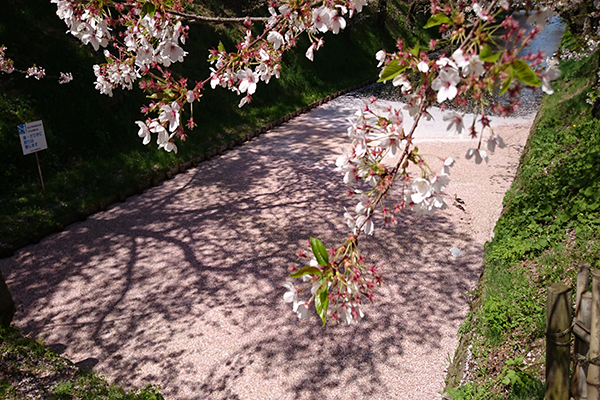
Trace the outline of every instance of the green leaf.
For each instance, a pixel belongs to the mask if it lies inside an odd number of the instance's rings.
[[[323,322],[323,326],[325,326],[327,318],[327,313],[329,300],[328,295],[328,288],[326,284],[322,288],[317,291],[315,298],[315,307],[318,314],[321,318]]]
[[[225,50],[226,52],[225,47],[221,41],[220,41],[218,45],[218,51],[223,52],[225,52]]]
[[[167,94],[163,93],[154,93],[151,95],[146,96],[146,98],[158,100],[156,99],[162,99],[170,97]]]
[[[541,86],[541,81],[525,61],[519,59],[512,62],[511,65],[516,76],[520,81],[527,85],[537,87]]]
[[[502,81],[502,85],[500,93],[501,96],[507,91],[510,86],[513,79],[513,69],[509,66],[507,70],[508,73],[508,77],[504,80]]]
[[[324,266],[328,266],[328,254],[326,249],[322,242],[318,239],[310,237],[310,242],[311,248],[316,259],[319,265]]]
[[[411,50],[410,48],[411,53],[416,57],[420,56],[419,55],[420,49],[418,42]]]
[[[562,210],[557,213],[557,219],[561,222],[563,223],[568,221],[572,218],[571,217],[570,213],[564,210]]]
[[[153,17],[156,11],[156,7],[153,3],[149,2],[145,2],[143,6],[142,5],[141,13],[142,17],[147,16],[145,15],[150,15],[150,17]]]
[[[289,275],[292,278],[299,278],[303,276],[308,274],[317,276],[322,274],[323,273],[319,268],[311,266],[306,266],[301,268],[297,271]]]
[[[501,53],[494,53],[491,49],[489,45],[485,45],[487,46],[484,46],[479,55],[479,57],[482,61],[486,62],[495,63],[498,59],[500,57]]]
[[[379,82],[383,82],[394,78],[408,67],[407,65],[399,66],[399,60],[395,59],[386,65],[378,81]]]
[[[595,194],[596,190],[594,187],[587,187],[583,192],[586,197],[591,197]]]
[[[423,28],[426,29],[443,24],[450,24],[452,23],[451,19],[447,16],[446,15],[439,13],[441,14],[436,14],[431,16]]]

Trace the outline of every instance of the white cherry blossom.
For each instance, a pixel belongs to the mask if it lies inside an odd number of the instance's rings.
[[[70,72],[66,73],[60,72],[59,80],[59,84],[65,84],[70,82],[73,80],[73,76]]]
[[[476,3],[474,4],[473,5],[473,10],[480,19],[484,21],[488,21],[489,17],[485,12],[485,11],[481,6],[480,4]]]
[[[341,30],[345,29],[346,25],[346,23],[345,19],[337,14],[337,10],[333,9],[335,10],[331,10],[330,14],[331,18],[331,30],[334,34],[338,34],[340,30]]]
[[[243,93],[247,92],[249,96],[250,95],[254,94],[257,87],[257,83],[259,79],[258,75],[250,69],[246,67],[238,72],[237,77],[240,81],[239,88],[240,92]]]
[[[285,302],[297,302],[299,297],[298,298],[298,293],[293,283],[291,282],[286,282],[282,285],[288,289],[288,290],[285,294],[284,292],[283,298]]]
[[[452,100],[457,95],[458,91],[456,87],[460,81],[460,78],[457,71],[453,68],[444,68],[439,71],[439,76],[433,80],[432,85],[432,89],[438,91],[437,98],[438,102],[441,103],[446,100]]]
[[[550,82],[555,79],[559,77],[561,73],[555,63],[548,62],[548,66],[544,71],[542,75],[542,88],[543,92],[551,96],[554,92]]]
[[[176,102],[172,102],[171,105],[164,104],[160,109],[162,111],[159,115],[159,121],[162,123],[168,123],[170,132],[174,132],[178,128],[180,121],[180,117],[179,113],[180,109],[180,105]]]
[[[382,66],[384,63],[387,56],[386,52],[383,50],[379,50],[376,54],[375,58],[379,62],[377,66],[378,68]]]
[[[401,86],[401,90],[404,94],[405,93],[409,92],[412,88],[411,82],[407,79],[405,75],[401,74],[400,74],[396,76],[395,76],[392,81],[392,85],[398,87],[396,86]]]
[[[285,44],[285,40],[283,36],[279,32],[275,31],[271,31],[267,36],[267,38],[268,42],[272,43],[274,49],[277,50],[284,44]]]
[[[448,175],[450,174],[450,167],[453,167],[455,163],[455,160],[451,157],[450,157],[446,159],[445,158],[442,169],[442,173]]]
[[[151,133],[149,129],[145,123],[141,121],[135,121],[135,122],[139,127],[138,136],[143,139],[143,144],[146,145],[151,142]]]

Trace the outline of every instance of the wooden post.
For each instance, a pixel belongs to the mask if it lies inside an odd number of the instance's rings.
[[[37,154],[37,152],[35,152],[35,154],[38,170],[42,187],[43,191],[44,195],[45,193],[45,187],[43,178],[40,165],[39,158]]]
[[[581,319],[579,314],[581,297],[585,292],[589,291],[589,287],[590,281],[589,282],[590,274],[590,264],[582,262],[578,263],[577,285],[576,296],[575,303],[576,301],[575,314],[575,318]]]
[[[592,282],[592,307],[591,330],[590,346],[588,356],[591,359],[598,357],[600,353],[600,271],[595,268],[592,272],[593,281]],[[587,378],[588,388],[588,400],[600,400],[600,367],[590,364],[588,368],[588,374]]]
[[[581,261],[578,265],[577,284],[575,303],[575,313],[576,323],[573,327],[573,331],[575,335],[574,353],[586,356],[589,349],[589,336],[591,320],[591,313],[592,297],[589,291],[590,277],[590,265]],[[587,366],[582,366],[580,362],[574,361],[573,369],[572,390],[572,394],[575,400],[587,400]],[[581,324],[585,330],[581,329]]]
[[[546,349],[547,353],[546,358],[546,391],[545,400],[569,400],[569,381],[570,347],[568,344],[570,341],[571,312],[572,308],[571,297],[572,292],[570,287],[561,283],[554,283],[548,288],[547,297],[547,330]]]
[[[592,293],[588,291],[581,296],[580,311],[580,319],[575,321],[573,325],[573,332],[575,336],[575,354],[585,356],[588,354],[590,339],[590,332],[592,313]],[[572,395],[575,400],[587,400],[587,376],[588,366],[575,360],[574,364],[572,384]]]

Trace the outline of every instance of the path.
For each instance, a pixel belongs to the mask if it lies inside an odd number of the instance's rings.
[[[351,206],[339,175],[332,170],[356,99],[345,96],[297,118],[252,141],[88,219],[20,250],[11,258],[0,260],[0,267],[18,306],[14,324],[61,350],[73,361],[91,365],[111,381],[137,387],[150,383],[161,384],[166,399],[434,399],[443,386],[446,368],[457,343],[456,333],[467,311],[466,293],[474,287],[481,271],[482,249],[499,214],[503,195],[510,185],[531,124],[526,119],[497,121],[497,131],[509,146],[492,156],[488,165],[478,166],[463,159],[472,142],[441,134],[439,125],[430,126],[427,134],[419,134],[421,152],[457,158],[447,192],[449,199],[456,192],[466,203],[466,213],[454,207],[427,219],[407,213],[396,227],[376,230],[376,237],[361,240],[364,254],[381,265],[386,281],[376,297],[376,303],[366,307],[367,317],[359,324],[321,328],[316,318],[300,322],[282,299],[287,268],[310,235],[320,237],[328,247],[345,237],[347,230],[342,215],[344,206]],[[465,256],[454,259],[448,250],[454,246],[463,250]]]

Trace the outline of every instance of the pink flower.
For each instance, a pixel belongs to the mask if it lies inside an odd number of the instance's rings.
[[[250,95],[254,94],[256,90],[259,78],[258,74],[257,74],[247,67],[237,73],[237,78],[241,81],[239,85],[239,89],[242,93],[246,92]]]
[[[473,10],[480,19],[484,21],[488,21],[489,17],[485,11],[483,9],[478,3],[474,3],[473,6]]]
[[[279,32],[275,31],[270,31],[267,37],[268,41],[273,44],[273,48],[276,50],[280,48],[285,42],[284,38]]]
[[[444,68],[439,72],[439,76],[433,80],[432,84],[432,88],[438,92],[437,97],[438,102],[441,103],[446,100],[452,100],[457,95],[458,91],[456,87],[460,81],[460,78],[457,71],[452,68]]]
[[[166,104],[161,107],[161,112],[159,115],[159,120],[161,123],[168,122],[169,126],[169,131],[174,132],[180,124],[179,117],[180,105],[176,102],[172,102],[171,106]]]
[[[73,79],[73,77],[71,73],[66,73],[60,72],[59,83],[60,84],[65,84],[71,82]]]
[[[151,138],[151,134],[149,129],[144,122],[140,121],[135,121],[135,122],[139,127],[138,136],[142,138],[143,138],[143,144],[146,145],[150,142]]]
[[[383,50],[381,50],[377,52],[375,57],[379,62],[377,66],[377,67],[381,67],[384,63],[387,55],[385,51]]]

